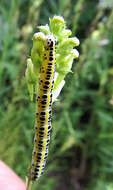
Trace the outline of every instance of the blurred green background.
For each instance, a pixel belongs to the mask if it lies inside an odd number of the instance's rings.
[[[33,33],[37,31],[37,25],[47,24],[50,16],[58,15],[62,15],[66,21],[68,28],[72,29],[73,35],[78,37],[81,43],[78,49],[80,53],[80,57],[73,65],[73,73],[68,74],[66,78],[66,84],[62,91],[58,101],[53,106],[52,127],[53,125],[48,160],[43,177],[40,179],[39,184],[35,183],[32,190],[113,190],[113,0],[24,0],[0,0],[0,158],[10,166],[21,178],[25,179],[27,168],[31,160],[31,155],[33,147],[35,104],[30,102],[27,87],[24,76],[26,65],[26,60],[30,53],[32,45],[32,39]]]

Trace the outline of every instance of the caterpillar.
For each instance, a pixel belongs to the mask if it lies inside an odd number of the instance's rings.
[[[51,115],[52,95],[52,91],[54,83],[55,66],[56,42],[55,38],[51,35],[48,35],[46,41],[45,48],[42,66],[41,65],[40,73],[38,89],[38,94],[36,98],[36,104],[35,129],[34,146],[32,154],[32,162],[30,168],[30,170],[28,174],[28,178],[32,181],[38,180],[39,178],[43,173],[48,153],[48,146],[50,141],[51,121]]]

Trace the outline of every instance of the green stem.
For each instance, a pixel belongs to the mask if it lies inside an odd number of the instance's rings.
[[[26,178],[26,190],[31,190],[31,184],[32,184],[31,180],[27,177]]]

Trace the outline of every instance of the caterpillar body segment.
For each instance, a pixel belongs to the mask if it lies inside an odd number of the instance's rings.
[[[35,130],[34,147],[32,155],[32,161],[29,174],[28,173],[28,178],[32,181],[34,181],[38,179],[43,173],[48,153],[48,146],[50,141],[51,121],[51,115],[52,95],[52,91],[54,83],[55,65],[55,45],[56,43],[54,38],[51,34],[50,36],[48,36],[46,41],[45,48],[43,63],[41,67],[39,80],[38,91],[38,95],[36,99],[36,115]]]

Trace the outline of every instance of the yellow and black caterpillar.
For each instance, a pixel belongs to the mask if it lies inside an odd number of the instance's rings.
[[[55,65],[55,56],[56,48],[55,50],[56,43],[55,38],[51,35],[47,37],[46,42],[44,56],[43,63],[41,67],[39,80],[38,91],[38,95],[36,98],[36,117],[35,130],[34,147],[32,155],[32,161],[30,169],[28,176],[29,179],[33,181],[37,180],[43,173],[43,172],[45,165],[48,152],[48,147],[50,139],[51,123],[51,115],[52,95],[52,91],[54,83]]]

